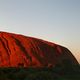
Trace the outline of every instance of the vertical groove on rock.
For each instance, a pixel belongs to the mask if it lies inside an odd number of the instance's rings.
[[[10,55],[7,48],[6,47],[6,46],[3,40],[0,38],[0,40],[3,46],[6,51],[7,55],[10,56]]]
[[[36,45],[34,40],[32,40],[34,41],[30,40],[31,43],[30,43],[32,46],[31,50],[33,55],[36,57],[40,64],[45,65],[44,60],[40,57],[40,53],[39,55],[38,52],[37,45]]]
[[[20,46],[20,50],[24,53],[26,54],[27,60],[28,58],[30,62],[32,62],[32,58],[31,57],[28,53],[25,48],[18,39],[12,36],[15,41],[16,45],[18,45],[19,48]]]
[[[6,47],[6,46],[3,40],[0,38],[0,40],[8,56],[7,55],[9,65],[8,63],[9,66],[10,64],[10,55],[7,48]]]
[[[6,47],[7,51],[9,54],[10,56],[11,52],[11,51],[9,47],[8,41],[4,36],[3,38],[3,34],[2,37],[5,41],[6,43]]]

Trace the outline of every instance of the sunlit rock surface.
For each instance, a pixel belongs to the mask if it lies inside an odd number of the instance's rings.
[[[54,67],[59,64],[60,65],[64,66],[64,64],[68,63],[72,65],[74,65],[78,64],[77,60],[74,57],[70,51],[66,48],[54,43],[49,42],[44,40],[31,37],[25,36],[24,35],[16,34],[5,32],[0,32],[0,67]]]

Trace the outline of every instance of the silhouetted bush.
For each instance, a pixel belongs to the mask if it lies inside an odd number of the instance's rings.
[[[69,66],[63,67],[59,66],[61,65],[56,65],[56,67],[54,68],[0,68],[0,80],[80,80],[80,66],[76,65],[75,65],[73,69]]]

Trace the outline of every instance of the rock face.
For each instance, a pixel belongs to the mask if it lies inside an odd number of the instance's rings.
[[[10,33],[4,32],[0,32],[0,67],[18,67],[22,66],[23,67],[51,67],[51,66],[53,67],[58,64],[59,64],[63,65],[65,61],[66,62],[68,63],[69,61],[69,64],[78,64],[77,60],[74,57],[70,51],[66,48],[61,46],[54,43],[53,43],[39,39],[31,37],[28,37],[23,35]]]

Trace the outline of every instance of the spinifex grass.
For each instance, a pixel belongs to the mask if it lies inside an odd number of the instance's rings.
[[[58,67],[52,68],[22,68],[24,67],[18,68],[14,67],[14,68],[9,67],[7,68],[0,68],[0,80],[80,80],[80,67],[79,66],[75,66],[75,70],[71,69],[73,70],[62,68],[61,68],[57,66]]]

